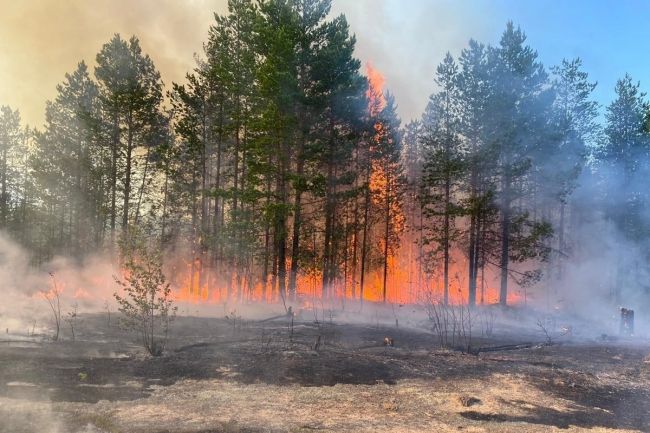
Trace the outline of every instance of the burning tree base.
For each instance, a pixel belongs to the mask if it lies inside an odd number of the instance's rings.
[[[75,341],[15,345],[8,343],[0,345],[0,432],[71,432],[194,433],[217,432],[304,432],[318,430],[337,432],[406,432],[444,431],[527,432],[552,431],[647,431],[650,427],[650,364],[644,361],[650,352],[650,346],[616,342],[588,341],[512,351],[495,351],[474,356],[438,348],[437,337],[426,331],[395,327],[389,320],[372,324],[318,323],[306,320],[276,320],[264,322],[242,319],[241,327],[233,327],[229,319],[180,317],[170,338],[168,353],[160,357],[150,357],[117,327],[108,328],[104,316],[82,316]],[[504,336],[485,339],[480,343],[494,347],[515,343]],[[311,346],[320,335],[321,344],[317,352]],[[383,346],[387,336],[393,340],[393,347]]]

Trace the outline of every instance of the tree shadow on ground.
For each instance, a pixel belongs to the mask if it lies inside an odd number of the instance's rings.
[[[587,407],[576,404],[566,411],[562,411],[522,400],[501,400],[502,404],[512,406],[518,413],[525,412],[520,415],[513,415],[502,413],[483,413],[476,411],[465,411],[458,413],[464,418],[476,421],[487,422],[511,422],[515,423],[522,422],[566,429],[572,426],[584,428],[597,428],[626,429],[646,431],[650,428],[650,413],[647,393],[626,391],[622,392],[618,391],[617,396],[618,400],[607,403],[601,401],[600,406]],[[605,387],[601,389],[593,389],[594,393],[608,393],[612,391]]]

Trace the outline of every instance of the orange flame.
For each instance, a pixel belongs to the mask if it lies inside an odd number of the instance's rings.
[[[270,277],[264,282],[250,276],[225,276],[223,270],[206,267],[198,257],[190,261],[167,270],[173,274],[174,298],[178,301],[195,303],[254,302],[281,303],[284,299]],[[425,273],[420,262],[416,236],[411,232],[405,231],[407,216],[401,207],[392,202],[388,213],[397,232],[401,234],[399,244],[400,248],[390,252],[387,259],[388,269],[386,300],[391,303],[412,304],[442,299],[443,288],[442,277],[438,271],[433,275]],[[299,273],[296,282],[296,294],[303,309],[312,308],[323,299],[322,272],[315,270],[308,273]],[[467,282],[461,277],[467,274],[467,260],[460,251],[454,251],[450,266],[449,297],[451,304],[467,303]],[[388,103],[383,91],[386,78],[368,62],[366,72],[369,85],[366,94],[368,101],[368,115],[376,120]],[[390,190],[389,167],[379,161],[372,161],[369,181],[373,204],[380,208]],[[357,269],[349,269],[347,278],[338,278],[329,291],[330,295],[343,301],[347,299],[359,299],[360,283]],[[383,302],[383,267],[366,271],[363,301]],[[477,302],[494,303],[499,301],[495,275],[488,275],[485,281],[478,281]],[[386,131],[381,121],[377,120],[374,126],[374,134],[370,146],[377,146],[385,137]],[[508,296],[508,303],[519,303],[523,297],[512,289]],[[384,237],[375,232],[376,249],[383,251]],[[287,276],[291,263],[287,263]]]
[[[386,106],[386,99],[383,93],[383,89],[385,82],[384,76],[372,66],[372,65],[369,61],[366,65],[366,74],[369,82],[369,86],[366,92],[366,95],[369,101],[369,105],[368,109],[371,117],[377,116]]]

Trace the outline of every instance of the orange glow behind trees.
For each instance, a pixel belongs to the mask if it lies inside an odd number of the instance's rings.
[[[373,123],[374,134],[370,137],[369,150],[372,155],[368,185],[374,222],[369,229],[370,249],[375,251],[375,257],[369,260],[373,265],[366,268],[362,301],[413,304],[442,299],[443,289],[442,273],[434,271],[425,274],[419,260],[416,233],[417,221],[411,221],[415,216],[406,214],[397,193],[397,180],[394,173],[399,173],[400,160],[392,159],[381,153],[382,146],[393,145],[389,129],[383,122],[382,114],[390,104],[383,90],[385,82],[384,76],[369,63],[365,67],[369,86],[366,91],[368,116]],[[262,283],[249,276],[230,276],[230,282],[210,269],[204,268],[198,259],[194,264],[188,260],[171,271],[177,274],[175,297],[177,301],[197,303],[250,302],[283,303],[283,297],[272,283],[272,277]],[[317,301],[323,301],[321,270],[313,270],[308,273],[300,272],[296,279],[296,292],[299,305],[310,307]],[[467,266],[467,260],[460,251],[454,251],[450,266],[449,300],[452,304],[467,303],[467,284],[462,277]],[[358,267],[343,277],[338,277],[328,292],[330,301],[360,300]],[[478,302],[493,303],[498,302],[498,291],[490,277],[479,283],[483,295],[478,298]],[[519,302],[522,297],[513,291],[508,300],[513,303]],[[383,260],[380,256],[386,252],[385,274]],[[241,284],[241,290],[231,290]],[[287,270],[292,266],[289,260]]]

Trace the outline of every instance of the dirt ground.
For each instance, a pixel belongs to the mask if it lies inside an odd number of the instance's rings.
[[[37,337],[15,337],[0,341],[0,433],[81,433],[114,432],[134,433],[307,432],[569,432],[650,431],[650,344],[639,339],[583,338],[579,340],[566,337],[549,346],[536,345],[525,349],[482,353],[477,356],[440,348],[437,336],[423,328],[391,324],[348,324],[297,319],[292,328],[288,319],[234,322],[226,319],[178,317],[168,349],[162,358],[147,357],[131,335],[99,315],[82,316],[76,341],[51,342]],[[499,338],[475,336],[472,347],[484,347],[525,341],[526,337],[499,333]],[[394,347],[383,346],[384,337],[394,338]],[[532,333],[529,340],[545,341]],[[313,349],[320,336],[319,348]]]

